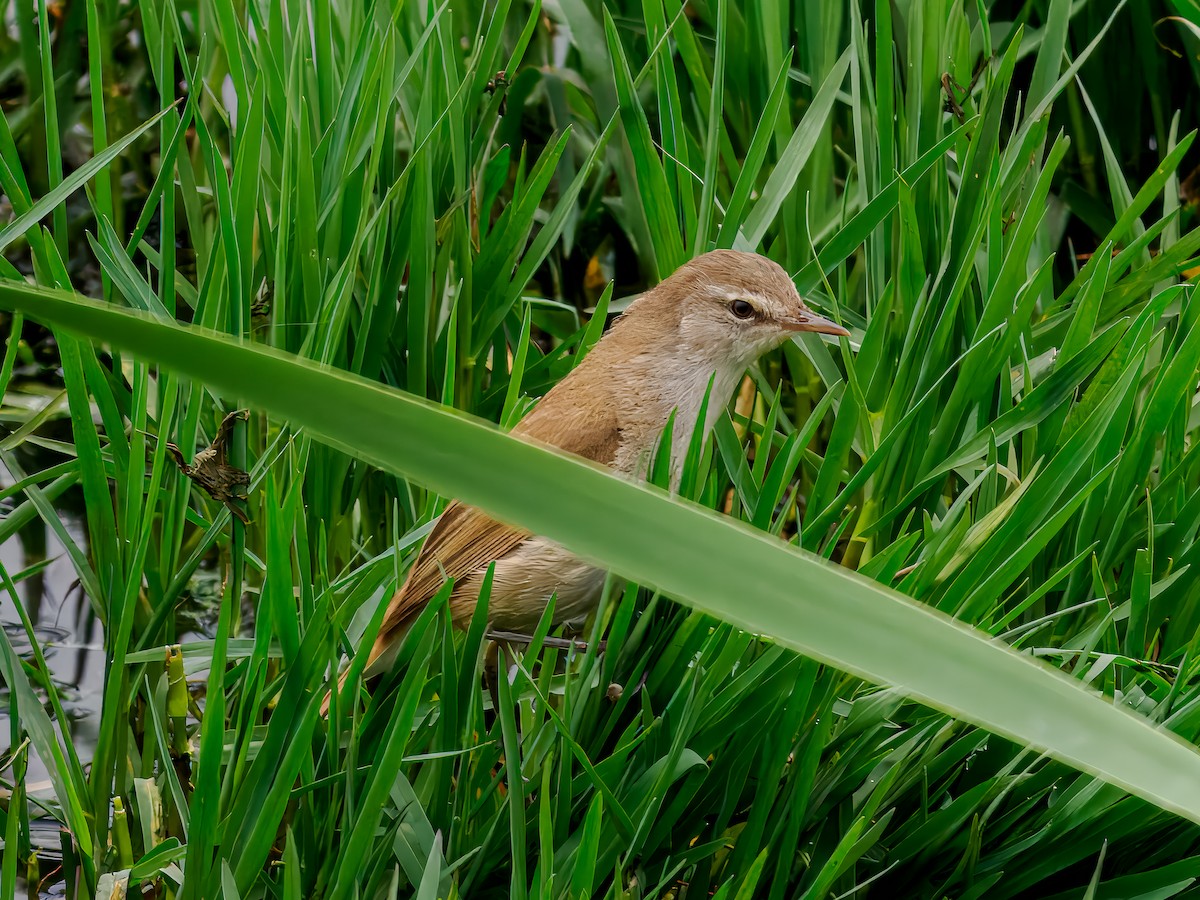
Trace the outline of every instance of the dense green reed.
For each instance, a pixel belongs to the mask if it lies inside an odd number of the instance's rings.
[[[0,767],[0,897],[42,880],[75,896],[110,896],[116,885],[177,897],[1166,897],[1186,894],[1200,875],[1198,782],[1200,605],[1200,460],[1197,429],[1200,71],[1200,6],[1064,0],[798,3],[593,0],[323,4],[156,0],[50,5],[12,4],[13,33],[0,40],[0,186],[12,209],[0,230],[0,307],[15,309],[1,368],[4,542],[37,520],[61,543],[104,634],[103,697],[91,756],[55,730],[68,714],[19,588],[40,570],[0,571],[14,628],[0,639],[9,721]],[[694,254],[716,246],[761,250],[785,265],[814,305],[854,328],[849,342],[806,337],[761,362],[706,446],[691,448],[681,494],[807,552],[484,431],[426,400],[509,426],[598,339],[608,312]],[[376,692],[317,715],[328,673],[365,638],[448,494],[465,496],[614,564],[618,570],[582,649],[562,650],[541,627],[493,705],[481,685],[484,620],[455,635],[436,602],[407,638],[399,671]],[[190,461],[237,408],[229,461],[250,475],[244,501],[217,503],[179,471],[168,442]],[[37,319],[54,325],[63,397],[39,393],[23,373]],[[221,602],[200,634],[184,616],[215,570]],[[62,512],[63,497],[82,498],[86,541],[75,541]],[[62,823],[61,842],[46,847],[44,821]],[[27,783],[33,756],[51,783]]]

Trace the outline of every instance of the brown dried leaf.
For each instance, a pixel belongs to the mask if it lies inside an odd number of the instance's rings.
[[[225,417],[212,444],[196,454],[191,464],[187,463],[178,447],[170,442],[166,446],[180,470],[190,479],[205,490],[213,499],[224,504],[244,525],[251,520],[236,502],[245,498],[245,489],[250,480],[248,473],[227,463],[227,448],[234,422],[248,418],[248,410],[235,410]]]

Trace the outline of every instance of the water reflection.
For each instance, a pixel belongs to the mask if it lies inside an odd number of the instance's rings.
[[[56,723],[66,731],[84,765],[90,760],[97,736],[104,675],[103,636],[101,626],[80,586],[73,566],[61,543],[37,516],[9,540],[0,543],[0,560],[12,578],[32,568],[36,570],[17,583],[17,596],[32,624],[52,677],[58,687],[68,723]],[[32,649],[11,596],[0,588],[0,623],[20,656],[31,661]],[[57,510],[71,538],[81,547],[86,547],[86,536],[81,516],[71,508],[70,500],[64,496]],[[31,793],[50,793],[46,767],[31,749],[26,786]],[[8,751],[11,737],[6,685],[0,699],[0,756]],[[0,486],[8,487],[14,482],[9,472],[0,464]],[[59,842],[54,834],[53,847]]]

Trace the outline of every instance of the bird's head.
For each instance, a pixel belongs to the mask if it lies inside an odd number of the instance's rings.
[[[695,351],[704,349],[738,365],[747,365],[800,331],[849,336],[846,329],[809,308],[784,270],[777,263],[757,254],[728,250],[715,250],[697,257],[681,267],[646,297],[665,315],[677,316],[678,336],[683,347]]]

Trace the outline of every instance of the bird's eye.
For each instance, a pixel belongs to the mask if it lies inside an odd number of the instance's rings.
[[[736,299],[731,302],[730,309],[734,316],[740,319],[750,319],[754,314],[755,310],[753,305],[749,302],[743,299]]]

